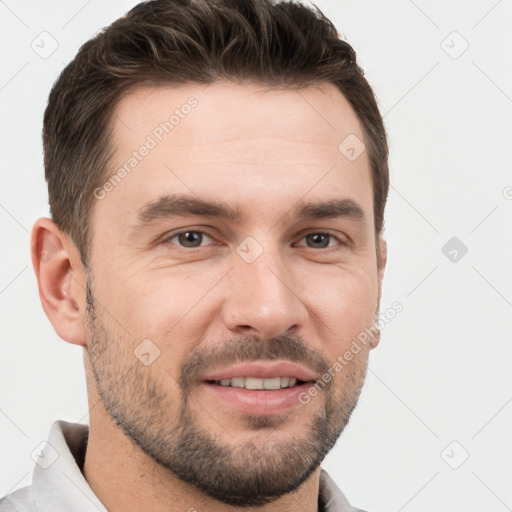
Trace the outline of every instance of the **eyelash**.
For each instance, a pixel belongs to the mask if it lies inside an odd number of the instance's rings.
[[[214,237],[210,235],[205,231],[197,229],[186,229],[171,234],[162,240],[161,243],[165,245],[171,244],[176,245],[181,248],[187,250],[191,251],[203,248],[203,246],[189,248],[178,245],[171,242],[172,239],[182,234],[189,232],[202,234],[214,239]],[[311,235],[320,235],[329,236],[339,242],[339,246],[343,246],[347,245],[347,242],[342,240],[334,233],[328,230],[324,230],[322,231],[312,231],[305,234],[299,239],[302,240],[307,237]],[[333,247],[327,246],[329,247],[319,248],[316,250],[324,250],[333,249]],[[315,249],[316,248],[307,247],[311,249]]]

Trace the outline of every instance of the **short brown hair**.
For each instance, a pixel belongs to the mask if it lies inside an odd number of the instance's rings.
[[[310,7],[294,2],[277,2],[270,0],[152,0],[139,4],[83,45],[73,61],[65,67],[52,89],[44,116],[43,137],[45,175],[48,183],[50,212],[58,227],[70,236],[80,252],[82,262],[87,266],[91,235],[90,221],[95,198],[92,192],[107,178],[113,151],[111,125],[113,112],[122,95],[135,86],[146,85],[197,83],[208,84],[220,79],[236,81],[249,80],[259,84],[297,88],[321,82],[333,83],[348,100],[362,124],[371,168],[376,236],[382,231],[389,185],[388,148],[385,129],[373,92],[356,60],[356,53],[350,45],[341,39],[332,23],[316,6]]]

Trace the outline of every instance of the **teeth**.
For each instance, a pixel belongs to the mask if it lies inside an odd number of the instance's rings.
[[[264,379],[260,378],[246,377],[245,380],[245,388],[248,389],[262,389],[264,388],[263,383]]]
[[[275,390],[283,388],[292,387],[296,385],[297,379],[293,377],[277,377],[271,378],[241,377],[236,377],[229,379],[223,379],[219,381],[215,381],[216,384],[223,386],[227,386],[240,388],[244,388],[252,390]]]
[[[233,387],[237,387],[241,388],[245,387],[245,380],[247,380],[243,377],[235,377],[237,378],[227,379],[225,380],[230,380],[230,385]]]
[[[281,385],[281,378],[279,377],[274,377],[276,378],[272,378],[262,379],[264,389],[268,389],[272,390],[273,389],[280,389]]]

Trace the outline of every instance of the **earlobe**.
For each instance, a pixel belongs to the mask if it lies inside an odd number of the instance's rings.
[[[83,277],[84,273],[76,247],[67,235],[59,230],[58,226],[50,218],[40,218],[34,224],[31,235],[31,245],[32,261],[38,284],[39,294],[43,308],[59,337],[73,344],[86,345],[83,317],[85,304],[85,297]]]
[[[379,329],[377,333],[371,338],[370,343],[370,349],[373,349],[377,347],[380,341],[380,339],[381,333]]]

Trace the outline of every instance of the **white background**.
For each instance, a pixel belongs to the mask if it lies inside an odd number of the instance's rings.
[[[349,426],[323,464],[353,504],[371,511],[504,511],[512,508],[512,350],[511,346],[512,308],[512,175],[511,171],[512,111],[512,5],[510,0],[460,1],[321,1],[316,2],[353,46],[378,97],[390,137],[392,183],[386,217],[389,256],[381,311],[398,300],[405,309],[383,330],[381,344],[372,354],[366,386]],[[42,115],[52,83],[86,40],[134,5],[135,1],[68,1],[22,2],[0,1],[0,32],[2,40],[0,88],[1,112],[0,281],[1,340],[0,349],[0,496],[29,484],[34,463],[29,454],[46,436],[55,419],[88,423],[82,349],[59,339],[41,308],[30,260],[29,231],[36,217],[48,215],[46,186],[43,175],[41,137]],[[441,250],[455,236],[469,249],[455,264]],[[52,44],[45,31],[59,43],[55,53],[43,60],[30,45],[45,36],[47,50]],[[462,461],[467,451],[469,458],[457,469],[451,469]]]

